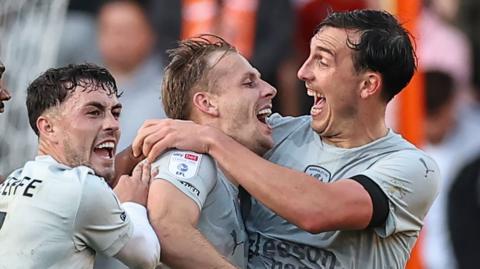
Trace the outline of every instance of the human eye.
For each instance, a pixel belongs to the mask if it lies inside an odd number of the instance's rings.
[[[102,111],[98,109],[89,109],[91,110],[87,110],[87,115],[91,116],[92,117],[98,117],[102,115]]]
[[[325,57],[320,56],[319,55],[316,59],[317,64],[324,67],[328,67],[329,66],[328,61]]]
[[[116,109],[112,111],[112,115],[113,115],[115,119],[119,119],[121,115],[121,109]]]
[[[242,84],[245,86],[249,88],[254,88],[257,84],[258,83],[254,80],[250,79],[246,81]]]

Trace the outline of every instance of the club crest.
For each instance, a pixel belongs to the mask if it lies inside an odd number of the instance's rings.
[[[321,180],[321,181],[325,182],[329,182],[331,179],[331,173],[323,167],[315,165],[308,165],[304,172],[309,175]]]

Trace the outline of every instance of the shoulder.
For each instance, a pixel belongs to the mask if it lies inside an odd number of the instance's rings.
[[[273,130],[272,135],[276,145],[277,144],[283,141],[287,138],[293,136],[300,136],[304,137],[310,135],[313,131],[310,126],[311,126],[311,116],[289,117],[284,117],[277,113],[276,113],[268,118],[268,122]]]
[[[167,169],[170,173],[184,177],[188,177],[193,175],[200,171],[205,170],[212,170],[216,171],[216,164],[211,156],[190,151],[178,150],[169,150],[161,155],[152,165],[152,167],[157,167],[160,169]]]
[[[286,127],[290,126],[309,125],[311,121],[311,117],[309,116],[301,116],[297,117],[287,116],[285,117],[278,113],[273,113],[267,120],[271,127],[275,129],[277,128]]]

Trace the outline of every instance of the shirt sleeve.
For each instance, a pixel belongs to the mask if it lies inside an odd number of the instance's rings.
[[[116,196],[112,190],[103,179],[93,175],[88,175],[84,183],[82,191],[82,195],[77,214],[75,224],[75,230],[74,241],[77,249],[82,249],[88,247],[107,256],[113,256],[122,248],[131,237],[133,230],[133,226],[129,217],[121,206]]]
[[[196,203],[201,211],[208,195],[215,186],[217,181],[217,174],[215,162],[213,160],[210,156],[189,151],[171,150],[160,156],[152,165],[152,169],[158,168],[158,175],[154,178],[157,180],[165,180],[171,183]]]
[[[384,225],[375,228],[376,233],[382,237],[386,237],[394,233],[401,232],[412,232],[417,233],[423,225],[423,220],[439,191],[439,182],[440,178],[439,169],[435,161],[420,151],[416,150],[407,150],[398,152],[378,161],[365,171],[361,173],[369,178],[379,186],[389,199],[389,214]]]

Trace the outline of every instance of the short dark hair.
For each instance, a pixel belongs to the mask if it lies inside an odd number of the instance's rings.
[[[361,34],[359,42],[353,40],[347,39],[347,46],[353,50],[353,62],[355,70],[358,72],[369,70],[381,73],[383,80],[382,96],[388,102],[409,83],[416,69],[417,61],[411,38],[413,39],[412,35],[389,13],[384,11],[370,10],[355,10],[353,11],[332,13],[323,21],[318,26],[315,34],[323,28],[327,26],[344,29],[353,30],[358,30]]]
[[[172,60],[166,67],[164,71],[162,86],[162,99],[166,115],[171,118],[184,120],[188,119],[191,108],[189,101],[193,95],[197,87],[204,87],[207,89],[213,90],[214,81],[207,80],[208,71],[212,68],[208,64],[208,56],[212,53],[218,51],[224,51],[226,54],[230,52],[238,52],[233,46],[220,37],[209,34],[205,34],[186,40],[180,41],[178,47],[167,51]]]
[[[115,80],[108,70],[93,64],[85,63],[87,64],[70,65],[58,68],[52,68],[43,73],[30,84],[27,89],[27,97],[26,102],[30,126],[38,136],[39,132],[36,123],[37,119],[49,108],[62,104],[66,99],[68,94],[74,92],[79,87],[88,92],[95,91],[100,89],[106,92],[109,96],[114,95],[118,98],[122,94],[118,92]]]

